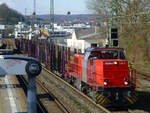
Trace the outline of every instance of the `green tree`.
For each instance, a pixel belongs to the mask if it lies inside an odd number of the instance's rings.
[[[23,15],[22,15],[16,11],[12,9],[11,9],[5,4],[1,4],[0,7],[0,24],[11,25],[17,24],[19,20],[20,22],[21,20],[24,21],[25,20]]]

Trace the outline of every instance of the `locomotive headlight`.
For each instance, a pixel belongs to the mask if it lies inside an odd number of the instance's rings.
[[[125,78],[124,80],[124,84],[127,85],[128,85],[128,79]]]
[[[108,80],[104,79],[104,84],[105,86],[108,85],[107,81]]]
[[[128,85],[128,82],[126,81],[123,83],[126,85]]]
[[[104,85],[106,86],[107,84],[108,83],[104,81]]]
[[[115,60],[114,64],[117,65],[118,64]]]

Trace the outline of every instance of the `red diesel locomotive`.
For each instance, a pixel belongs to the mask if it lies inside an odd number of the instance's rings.
[[[133,67],[132,65],[128,66],[128,62],[126,58],[124,49],[122,48],[105,47],[103,48],[98,47],[94,48],[87,48],[85,54],[75,54],[74,57],[73,61],[69,61],[68,64],[68,73],[70,82],[77,88],[94,99],[97,103],[104,105],[121,105],[121,104],[125,105],[134,104],[137,100],[136,94],[137,80],[137,75],[136,71]]]

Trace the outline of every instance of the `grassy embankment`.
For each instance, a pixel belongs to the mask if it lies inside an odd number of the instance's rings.
[[[133,35],[129,35],[125,37],[120,38],[120,46],[124,48],[125,48],[127,55],[127,57],[129,61],[134,63],[135,64],[138,71],[145,74],[150,75],[150,37],[149,33],[148,35],[143,35],[140,33],[139,35],[138,32],[135,36],[135,34]]]

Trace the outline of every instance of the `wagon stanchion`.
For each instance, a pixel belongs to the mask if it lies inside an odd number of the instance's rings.
[[[26,55],[28,52],[28,47],[29,49],[28,44],[28,40],[26,40]]]
[[[41,42],[41,52],[40,50],[41,54],[41,62],[45,64],[45,47],[43,42]]]
[[[68,60],[69,62],[71,55],[71,51],[69,47],[68,49]]]
[[[26,44],[25,46],[25,40],[23,40],[23,52],[25,55],[25,48]]]
[[[49,66],[50,59],[50,55],[49,46],[47,42],[46,45],[46,68],[49,69],[50,65]]]
[[[57,70],[60,74],[61,72],[61,47],[59,46],[57,46]]]
[[[48,62],[48,57],[47,44],[45,40],[44,43],[44,47],[45,59],[44,63],[45,63],[46,68],[47,68]]]
[[[51,52],[51,49],[49,44],[47,43],[48,46],[47,47],[48,56],[47,57],[48,62],[47,63],[47,68],[50,69],[50,64],[51,60],[50,62],[51,58],[51,54],[50,56]]]
[[[39,43],[37,41],[36,45],[35,56],[38,61],[39,61]]]
[[[62,59],[62,73],[63,77],[67,78],[66,77],[66,69],[65,71],[66,67],[65,69],[66,60],[66,56],[65,51],[63,46]]]
[[[36,58],[36,41],[34,41],[34,58]]]
[[[64,50],[65,56],[65,63],[64,61],[65,69],[65,76],[64,74],[65,78],[67,78],[68,70],[68,49],[69,48],[65,47],[65,52]]]
[[[53,47],[53,61],[52,65],[53,71],[56,70],[56,49],[54,44]]]
[[[27,54],[28,49],[28,45],[27,41],[29,41],[25,39],[25,50],[24,54]]]
[[[33,46],[33,41],[31,41],[31,57],[33,57],[34,48],[33,50],[34,47]]]
[[[22,40],[20,40],[20,49],[22,52]]]
[[[19,46],[21,52],[21,40],[19,40]]]
[[[46,48],[47,44],[46,46],[46,41],[44,41],[43,44],[43,54],[44,52],[43,56],[44,54],[43,58],[43,62],[45,65],[45,67],[47,62],[45,61],[47,61],[46,57],[47,53]]]
[[[42,46],[40,41],[39,44],[39,61],[42,62]]]
[[[20,51],[20,40],[16,39],[15,40],[15,44],[18,51]]]
[[[35,41],[32,41],[31,46],[31,57],[34,57],[35,59],[35,49],[36,51]]]
[[[53,57],[54,55],[53,50],[54,52],[53,43],[51,46],[51,63],[50,61],[51,65],[51,71],[53,71],[53,62],[54,58]],[[53,53],[53,54],[52,55],[52,53]]]
[[[51,65],[52,71],[56,70],[56,50],[55,52],[56,48],[55,45],[52,45],[52,54],[53,52],[52,57],[52,67]]]
[[[52,67],[52,44],[51,44],[49,49],[50,55],[50,62],[49,63],[50,67],[49,67],[51,71]]]
[[[29,39],[28,44],[28,56],[31,56],[31,41]]]

